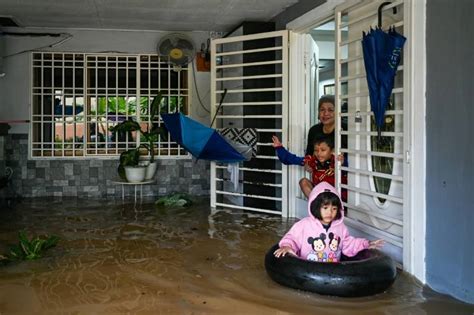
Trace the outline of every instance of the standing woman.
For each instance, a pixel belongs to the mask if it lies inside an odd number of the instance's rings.
[[[313,155],[315,140],[323,138],[330,138],[335,144],[335,100],[333,95],[324,95],[319,99],[318,106],[318,115],[319,123],[311,127],[308,133],[307,142],[307,146],[305,151],[305,155]],[[310,180],[306,178],[302,178],[299,182],[300,187],[307,198],[312,189],[313,186]],[[342,136],[342,147],[347,147],[347,136]],[[305,165],[305,170],[310,172],[311,168],[307,165]],[[343,160],[343,156],[339,160]]]

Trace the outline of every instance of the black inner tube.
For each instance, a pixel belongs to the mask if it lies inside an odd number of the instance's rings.
[[[276,258],[273,253],[279,247],[275,244],[267,253],[265,257],[265,267],[268,274],[275,282],[289,287],[317,293],[327,295],[347,297],[355,297],[366,296],[376,294],[384,291],[390,287],[394,281],[396,276],[396,269],[394,261],[388,256],[377,250],[366,250],[359,252],[355,257],[349,257],[343,256],[340,263],[329,263],[309,261],[288,255],[284,257]]]

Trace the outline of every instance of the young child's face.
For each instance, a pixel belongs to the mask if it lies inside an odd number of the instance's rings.
[[[322,142],[314,145],[314,150],[313,154],[317,159],[320,162],[324,162],[331,159],[332,154],[333,152],[326,142]]]
[[[326,204],[321,207],[320,210],[322,220],[320,221],[324,224],[328,224],[332,222],[336,216],[337,215],[338,207],[334,205],[330,204]]]

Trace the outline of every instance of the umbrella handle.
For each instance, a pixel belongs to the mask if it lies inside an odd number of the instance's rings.
[[[378,145],[381,145],[382,144],[381,127],[377,127],[377,141]]]
[[[383,7],[384,7],[392,3],[390,2],[383,2],[378,8],[378,27],[381,28],[382,28],[382,13]],[[396,14],[397,12],[397,11],[396,7],[393,7],[393,14]]]

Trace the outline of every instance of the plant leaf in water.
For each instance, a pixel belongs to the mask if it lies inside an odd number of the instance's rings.
[[[25,231],[22,230],[18,232],[19,237],[19,241],[18,245],[14,245],[10,247],[10,252],[8,256],[9,260],[33,260],[41,257],[42,254],[45,250],[54,246],[58,243],[60,237],[54,236],[45,236],[45,238],[35,237],[30,240],[28,238]]]
[[[24,255],[22,256],[27,256],[29,255],[31,251],[30,246],[31,246],[30,242],[27,237],[25,231],[19,231],[19,245],[22,250]]]
[[[42,248],[45,250],[50,248],[56,246],[56,245],[59,241],[60,240],[58,236],[54,235],[50,235],[47,239],[46,238]]]
[[[19,245],[15,245],[10,248],[9,258],[12,260],[20,260],[24,259],[25,255],[24,256],[24,252],[22,249]]]
[[[183,207],[188,206],[192,204],[192,202],[188,195],[183,193],[173,193],[171,194],[160,198],[154,203],[157,205],[161,205],[167,207]]]

